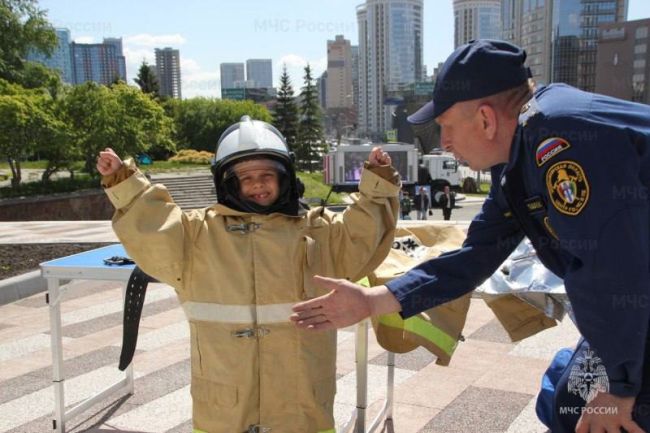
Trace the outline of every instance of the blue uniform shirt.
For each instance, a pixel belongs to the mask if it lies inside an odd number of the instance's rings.
[[[620,396],[636,396],[640,389],[650,314],[650,222],[648,190],[650,183],[650,106],[580,91],[567,85],[555,84],[539,89],[523,109],[512,145],[509,163],[492,168],[492,188],[480,212],[472,222],[462,248],[420,265],[386,285],[401,304],[402,315],[406,317],[456,298],[474,289],[493,273],[526,235],[530,239],[544,265],[563,279],[575,313],[578,329],[602,360],[607,372],[611,393]]]

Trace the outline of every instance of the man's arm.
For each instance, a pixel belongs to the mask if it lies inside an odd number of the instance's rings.
[[[524,237],[517,222],[510,215],[497,182],[503,166],[497,166],[492,169],[493,186],[480,212],[470,224],[467,237],[460,249],[443,254],[437,258],[420,264],[402,276],[387,283],[387,288],[401,305],[401,315],[405,318],[455,299],[473,290],[495,272]]]
[[[349,326],[371,315],[399,312],[406,318],[425,310],[457,298],[472,290],[493,273],[521,241],[523,235],[514,220],[503,215],[507,210],[497,204],[498,187],[494,186],[482,209],[470,226],[467,239],[461,249],[451,252],[417,266],[404,275],[382,286],[378,286],[367,289],[345,280],[323,279],[317,276],[316,283],[331,290],[329,294],[295,305],[291,319],[300,327],[312,329],[328,329]],[[493,176],[496,182],[499,170],[495,168]]]

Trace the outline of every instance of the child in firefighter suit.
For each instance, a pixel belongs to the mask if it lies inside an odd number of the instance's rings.
[[[151,184],[129,159],[123,162],[110,148],[100,153],[97,163],[107,195],[115,207],[113,227],[128,253],[147,274],[174,287],[190,325],[194,433],[268,432],[283,433],[334,433],[333,404],[335,389],[336,335],[334,331],[314,334],[297,329],[290,322],[291,306],[298,301],[324,294],[310,281],[315,274],[355,280],[369,273],[383,261],[391,248],[398,211],[399,175],[391,166],[390,156],[378,148],[372,150],[352,205],[340,215],[321,208],[306,211],[299,205],[295,172],[284,138],[272,125],[243,116],[242,121],[228,128],[220,138],[212,168],[217,192],[217,204],[208,208],[184,212],[175,204],[164,186]]]

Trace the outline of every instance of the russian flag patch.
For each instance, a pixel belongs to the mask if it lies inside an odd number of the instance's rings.
[[[570,147],[570,144],[565,140],[561,138],[557,137],[553,137],[545,140],[537,146],[536,157],[537,166],[540,167],[553,157]]]

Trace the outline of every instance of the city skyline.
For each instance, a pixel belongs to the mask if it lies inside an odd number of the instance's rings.
[[[101,42],[103,38],[122,37],[127,66],[127,76],[131,85],[143,58],[150,64],[155,64],[154,48],[171,47],[182,51],[181,64],[184,97],[220,95],[220,81],[219,64],[254,58],[271,58],[273,62],[273,83],[276,87],[284,62],[287,66],[294,88],[298,92],[302,84],[302,69],[308,61],[314,70],[313,76],[319,76],[327,67],[327,40],[340,33],[354,45],[358,45],[358,32],[355,9],[363,1],[331,0],[326,8],[315,8],[313,1],[287,0],[281,3],[256,0],[212,4],[198,0],[188,0],[182,3],[167,1],[161,2],[164,7],[150,8],[145,4],[117,0],[112,3],[92,3],[74,0],[64,3],[53,0],[40,0],[39,5],[48,11],[48,18],[53,25],[70,29],[72,41],[84,43]],[[426,0],[424,6],[423,63],[430,72],[452,52],[454,39],[453,1]],[[630,0],[628,20],[650,18],[650,4],[642,0]],[[149,18],[145,21],[141,20],[142,15]]]

